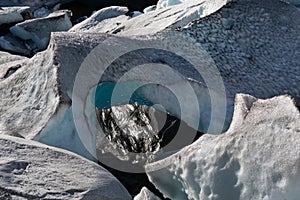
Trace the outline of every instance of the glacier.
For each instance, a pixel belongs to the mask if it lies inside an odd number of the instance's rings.
[[[300,146],[300,114],[292,99],[288,96],[281,96],[265,100],[257,99],[249,95],[238,94],[235,100],[235,105],[234,114],[231,126],[227,132],[221,135],[204,135],[194,143],[186,147],[177,153],[162,160],[147,165],[146,170],[149,178],[163,194],[173,200],[196,199],[248,199],[252,200],[259,199],[269,200],[278,199],[285,199],[294,200],[298,199],[300,193],[298,189],[300,181],[300,158],[299,154]]]

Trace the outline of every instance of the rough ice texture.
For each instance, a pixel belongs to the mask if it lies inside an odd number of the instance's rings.
[[[160,198],[156,196],[150,191],[145,187],[143,187],[140,192],[137,196],[135,196],[133,200],[160,200]]]
[[[28,41],[23,41],[23,40],[16,37],[11,34],[7,34],[7,35],[0,37],[0,47],[5,50],[7,51],[21,55],[28,56],[32,55],[33,51],[36,47],[37,46],[33,45],[32,50],[29,45],[27,45],[28,43],[33,44]]]
[[[179,30],[184,32],[191,37],[196,39],[201,45],[211,56],[215,62],[219,70],[224,81],[228,96],[233,98],[236,93],[244,93],[252,95],[258,98],[270,98],[277,95],[288,94],[295,98],[299,107],[300,105],[300,93],[299,89],[300,81],[300,41],[299,37],[300,27],[300,11],[295,7],[279,1],[267,0],[262,1],[258,0],[239,0],[228,4],[217,12],[205,18],[197,20],[193,22],[185,28]]]
[[[30,59],[22,59],[7,63],[1,68],[0,90],[1,90],[0,107],[1,118],[0,121],[0,132],[4,134],[19,135],[28,139],[35,139],[50,145],[61,147],[91,158],[81,143],[76,130],[73,117],[73,112],[71,107],[74,100],[72,95],[74,82],[77,73],[83,61],[91,50],[108,38],[116,44],[118,48],[126,51],[129,46],[143,43],[148,44],[149,40],[130,40],[101,34],[91,33],[54,33],[48,49],[46,51],[39,53]],[[152,93],[153,88],[146,89],[142,91],[144,96],[148,98],[154,103],[161,103],[166,106],[167,111],[180,119],[180,113],[178,113],[178,106],[174,106],[168,95],[163,87],[158,85],[156,89],[163,92]],[[128,57],[115,64],[112,71],[107,72],[104,81],[116,82],[123,73],[123,72],[138,64],[142,59],[131,59],[134,57]],[[199,98],[199,105],[204,116],[210,111],[209,107],[210,101],[208,97],[208,90],[200,83],[186,79],[197,90],[197,94]],[[148,58],[147,62],[153,62],[157,63],[157,59],[165,63],[173,62],[173,66],[175,70],[179,70],[186,78],[190,78],[194,75],[193,70],[181,67],[185,63],[172,57],[161,55],[160,57]],[[99,81],[98,72],[104,69],[103,63],[110,54],[109,49],[104,49],[102,57],[97,55],[95,62],[100,64],[94,64],[91,70],[96,72],[87,71],[85,78],[95,78]],[[169,85],[180,90],[185,80],[168,76],[168,74],[149,68],[149,72],[155,72],[157,81],[163,78],[166,84],[165,86]],[[195,119],[199,114],[194,107],[187,104],[185,106],[185,116],[182,120],[197,129],[199,124]],[[197,54],[194,62],[205,67],[211,63],[204,53],[201,57],[199,47],[195,47]],[[151,81],[152,77],[144,73],[138,73],[139,77],[126,77],[122,82],[138,80],[147,82]],[[163,36],[152,39],[155,43],[166,47],[170,46]],[[86,137],[90,139],[91,143],[89,145],[91,152],[96,152],[93,133],[88,132]],[[201,126],[205,128],[207,118],[204,117],[200,123]],[[92,127],[99,128],[99,124],[95,121]],[[226,123],[229,124],[231,117],[229,114]],[[155,52],[149,51],[148,55],[155,55]],[[92,88],[85,88],[83,94]],[[181,93],[181,95],[188,99],[188,95]],[[183,48],[192,49],[189,45]],[[214,123],[218,126],[218,119]],[[185,43],[181,42],[182,49]],[[116,71],[113,69],[121,69]],[[181,40],[179,36],[177,39]],[[229,108],[231,104],[229,101]]]
[[[9,53],[1,51],[0,52],[0,65],[10,63],[8,62],[19,60],[26,59],[25,57],[21,56],[13,55]],[[2,72],[2,69],[1,70]]]
[[[90,17],[82,22],[76,25],[69,30],[72,31],[91,31],[96,30],[100,27],[97,26],[101,25],[102,21],[109,20],[107,19],[115,18],[121,15],[124,15],[129,12],[128,8],[124,7],[112,6],[110,7],[104,8],[96,12]],[[128,18],[130,17],[125,17]]]
[[[31,7],[25,6],[21,7],[5,7],[1,8],[0,6],[0,25],[4,24],[8,24],[10,23],[23,21],[24,19],[22,15],[23,14],[27,13],[31,13],[30,8]]]
[[[1,53],[0,62],[1,66],[0,81],[1,94],[0,103],[0,111],[1,115],[0,126],[0,134],[18,135],[27,139],[33,139],[39,136],[44,136],[43,132],[49,133],[47,139],[41,141],[47,144],[67,149],[85,156],[91,158],[79,141],[74,125],[72,113],[69,108],[71,101],[67,94],[67,91],[72,91],[73,83],[77,71],[81,63],[85,57],[93,47],[100,43],[102,39],[95,39],[91,42],[91,36],[82,37],[64,36],[60,33],[56,33],[52,40],[53,41],[48,50],[37,54],[31,59],[18,56],[13,56],[7,53]],[[50,137],[51,133],[54,136]]]
[[[150,179],[163,194],[173,200],[194,199],[263,199],[267,200],[282,199],[297,200],[300,194],[299,188],[300,180],[300,116],[299,111],[295,106],[293,100],[288,96],[280,96],[265,100],[260,100],[248,95],[237,95],[235,105],[235,110],[232,125],[227,133],[218,136],[208,135],[204,135],[193,144],[185,148],[176,154],[163,160],[150,164],[146,168]]]
[[[55,5],[59,3],[69,2],[73,0],[1,0],[0,2],[0,6],[6,6],[4,7],[11,6],[30,6],[32,8],[38,8],[44,6],[50,6],[50,7]]]
[[[52,32],[66,31],[70,29],[72,26],[72,24],[70,20],[71,15],[72,15],[70,11],[65,10],[61,10],[50,14],[47,17],[29,20],[26,21],[15,25],[15,26],[11,27],[10,30],[14,35],[24,40],[32,40],[36,44],[38,48],[42,50],[46,48],[49,42],[51,33]]]
[[[157,4],[156,9],[166,8],[167,7],[172,6],[183,3],[184,2],[188,0],[159,0]]]
[[[228,3],[221,1],[209,1],[197,2],[192,1],[186,1],[179,5],[172,6],[147,13],[143,15],[124,21],[124,16],[110,19],[107,23],[102,22],[97,25],[97,31],[117,34],[131,36],[151,34],[172,29],[176,29],[185,33],[190,37],[194,38],[209,54],[216,64],[224,81],[227,96],[232,99],[238,93],[247,93],[260,98],[270,98],[277,95],[288,94],[295,97],[298,106],[300,106],[300,93],[297,87],[300,83],[300,71],[298,70],[300,66],[300,45],[299,41],[300,23],[299,19],[300,15],[299,9],[281,1],[267,0],[262,1],[258,0],[241,0]],[[191,11],[202,10],[202,15],[191,15]],[[194,5],[190,9],[188,5]],[[113,24],[120,24],[116,26]]]
[[[161,31],[171,27],[182,27],[186,25],[190,22],[197,19],[204,17],[216,11],[226,4],[228,0],[218,0],[214,1],[204,0],[190,0],[182,4],[174,6],[169,8],[161,9],[152,12],[148,12],[142,15],[137,16],[133,18],[126,18],[129,20],[125,20],[123,15],[122,21],[118,18],[114,20],[110,20],[110,23],[101,22],[96,26],[98,27],[92,31],[107,33],[119,34],[124,35],[145,35],[154,34]]]
[[[0,150],[1,154],[0,169],[0,195],[1,199],[9,198],[16,199],[85,199],[121,200],[131,199],[130,195],[118,180],[105,169],[96,164],[70,152],[40,144],[36,142],[8,136],[0,135]]]
[[[156,6],[156,9],[166,8],[167,7],[172,6],[183,3],[187,1],[190,1],[188,0],[159,0]],[[298,0],[281,0],[284,2],[291,3],[289,4],[296,5],[300,5],[300,1]],[[274,2],[277,0],[271,0]]]

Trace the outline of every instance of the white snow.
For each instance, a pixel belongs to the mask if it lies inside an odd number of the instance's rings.
[[[153,6],[146,7],[143,11],[143,13],[146,13],[151,12],[156,10],[156,5],[151,5]]]
[[[195,199],[215,199],[219,200],[228,199],[232,200],[239,199],[246,199],[253,200],[262,199],[266,200],[283,199],[295,200],[299,199],[300,192],[299,188],[300,178],[300,114],[291,98],[287,96],[281,96],[266,100],[259,100],[247,95],[238,95],[236,99],[236,106],[232,126],[229,131],[224,134],[216,136],[210,135],[205,135],[193,144],[185,148],[178,153],[161,161],[147,165],[146,168],[149,178],[163,194],[173,200]]]
[[[155,195],[145,187],[143,187],[140,192],[137,196],[135,196],[133,200],[160,200],[160,198]]]

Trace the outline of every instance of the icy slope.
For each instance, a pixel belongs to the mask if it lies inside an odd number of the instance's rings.
[[[92,199],[115,200],[127,200],[131,199],[129,194],[119,181],[106,170],[97,164],[83,158],[70,152],[48,146],[33,141],[2,135],[0,135],[0,150],[1,154],[0,169],[0,198],[3,199],[1,193],[4,192],[7,198],[18,199],[62,199],[66,200]]]
[[[194,21],[180,31],[195,39],[211,56],[220,72],[224,81],[228,96],[233,98],[238,93],[243,93],[252,95],[258,98],[269,98],[280,95],[288,94],[295,98],[297,105],[300,106],[300,93],[299,89],[300,81],[300,34],[300,10],[295,7],[280,1],[268,0],[240,0],[228,4],[220,10],[205,18]]]
[[[281,96],[266,100],[260,100],[248,95],[237,95],[233,120],[230,130],[224,134],[218,136],[208,135],[204,135],[193,144],[185,148],[176,154],[170,157],[155,163],[149,164],[146,168],[149,178],[164,195],[174,200],[195,199],[229,199],[233,200],[238,199],[258,199],[271,200],[282,199],[297,200],[300,194],[299,188],[300,180],[300,113],[289,96]]]
[[[192,0],[184,2],[185,3],[168,8],[160,9],[156,11],[146,13],[133,18],[127,18],[128,20],[119,17],[115,18],[115,24],[113,20],[108,20],[111,22],[106,24],[105,20],[99,23],[96,28],[89,30],[84,31],[90,31],[97,32],[118,34],[125,35],[145,35],[154,34],[162,31],[168,28],[173,27],[182,27],[186,25],[194,20],[204,17],[210,14],[215,12],[227,3],[227,0],[217,0],[213,1],[205,0]],[[71,30],[76,32],[76,27]],[[82,25],[78,25],[79,27]]]

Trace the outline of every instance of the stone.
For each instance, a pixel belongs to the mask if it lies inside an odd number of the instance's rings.
[[[106,170],[97,164],[70,152],[41,144],[37,142],[9,136],[0,135],[0,150],[1,154],[0,169],[0,197],[19,199],[96,199],[115,200],[132,199],[127,191],[117,179]]]
[[[30,7],[26,6],[21,6],[23,7],[0,7],[0,25],[5,24],[11,24],[9,23],[19,22],[25,20],[27,15],[29,17],[32,16],[32,11],[31,13]]]
[[[300,146],[300,114],[293,101],[289,96],[280,96],[265,100],[257,99],[249,95],[240,94],[236,96],[234,115],[230,128],[226,133],[217,136],[209,135],[204,135],[191,145],[186,147],[177,153],[162,160],[147,165],[146,170],[150,181],[167,197],[174,200],[181,199],[207,199],[211,198],[220,199],[291,199],[296,200],[300,194],[298,188],[300,181],[300,158],[299,154]]]
[[[70,20],[71,12],[67,10],[61,10],[52,13],[46,17],[42,18],[35,19],[29,20],[26,21],[15,25],[16,26],[11,27],[10,30],[12,34],[24,40],[32,40],[37,46],[40,50],[44,50],[47,46],[49,42],[51,32],[67,31],[68,30],[72,27],[72,24]]]

